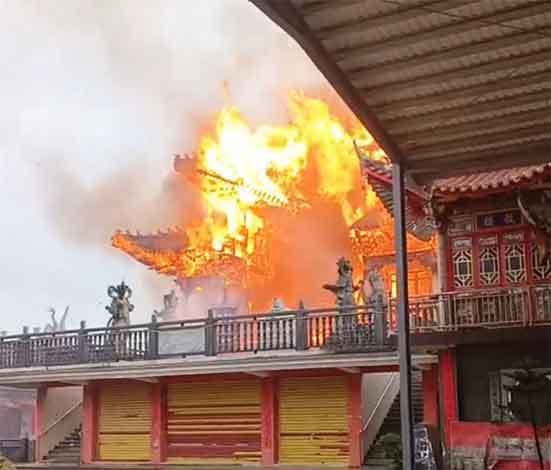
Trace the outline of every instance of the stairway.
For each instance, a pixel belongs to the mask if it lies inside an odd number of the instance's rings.
[[[391,461],[385,457],[383,448],[377,444],[380,438],[385,435],[390,433],[399,435],[401,434],[400,425],[400,394],[398,393],[379,431],[375,440],[375,444],[371,446],[365,461],[366,470],[387,470],[392,468]],[[412,395],[414,423],[419,423],[423,421],[423,395],[422,372],[417,370],[412,370]]]
[[[79,427],[66,437],[63,441],[56,445],[54,449],[52,449],[44,459],[44,463],[53,464],[80,464],[80,435],[81,431]]]

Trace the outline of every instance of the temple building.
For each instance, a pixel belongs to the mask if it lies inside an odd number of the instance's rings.
[[[113,246],[122,250],[138,261],[164,275],[174,277],[178,290],[180,316],[172,318],[174,320],[204,313],[209,309],[227,310],[232,308],[236,314],[249,313],[250,290],[260,283],[269,284],[273,269],[270,258],[274,254],[268,237],[262,239],[262,233],[256,234],[254,255],[248,258],[241,255],[247,248],[233,243],[214,251],[207,245],[191,245],[189,237],[183,228],[177,227],[151,234],[145,234],[119,231],[112,238]],[[387,189],[391,179],[388,164],[372,160],[369,156],[373,149],[365,154],[360,149],[355,148],[361,165],[363,191],[370,207],[367,214],[349,226],[349,242],[356,271],[356,281],[369,292],[368,279],[380,278],[385,294],[396,295],[396,282],[391,194]],[[410,259],[410,287],[412,295],[427,295],[437,291],[438,285],[433,220],[430,215],[428,196],[423,189],[411,182],[408,188],[408,255]],[[195,172],[193,158],[176,156],[174,160],[174,170],[188,177]]]
[[[400,1],[372,0],[250,0],[255,6],[297,41],[371,135],[359,134],[379,149],[365,149],[326,113],[322,126],[307,120],[323,107],[295,103],[305,127],[272,131],[260,137],[265,164],[259,176],[248,171],[257,162],[258,148],[250,144],[251,131],[233,110],[225,110],[218,125],[233,124],[230,135],[249,138],[236,152],[225,153],[215,139],[206,139],[200,168],[188,159],[176,159],[176,172],[199,174],[210,198],[209,232],[176,228],[158,234],[116,233],[111,243],[154,270],[175,278],[182,292],[166,294],[163,312],[156,312],[148,323],[133,326],[129,320],[131,289],[124,284],[109,287],[113,320],[108,327],[44,333],[32,332],[0,337],[0,385],[37,390],[34,430],[36,467],[81,463],[93,467],[133,464],[156,469],[182,464],[210,468],[216,465],[322,469],[330,468],[484,470],[551,470],[551,181],[549,111],[549,4],[548,0]],[[259,213],[276,210],[294,218],[311,204],[296,177],[304,168],[306,142],[315,142],[319,160],[340,165],[323,175],[336,178],[332,194],[324,194],[318,184],[310,194],[338,204],[350,253],[320,252],[338,266],[322,286],[333,302],[330,307],[300,302],[262,312],[250,306],[250,286],[272,281],[271,228]],[[349,195],[360,188],[366,208],[352,205]],[[184,307],[203,314],[175,316],[179,296]],[[336,228],[336,218],[325,217],[323,227]],[[346,158],[356,150],[361,160]]]
[[[483,468],[484,463],[493,464],[508,462],[537,467],[532,422],[538,427],[536,438],[543,449],[551,440],[550,391],[551,351],[549,340],[549,326],[551,322],[551,272],[549,216],[551,165],[543,164],[437,180],[432,187],[432,201],[439,227],[439,240],[442,245],[440,265],[448,267],[441,277],[442,288],[437,318],[420,309],[418,321],[413,320],[420,332],[418,345],[425,341],[440,346],[441,402],[443,413],[442,429],[454,468]],[[540,373],[540,383],[534,387],[532,407],[534,416],[525,411],[527,394],[516,396],[512,391],[519,382],[519,377]],[[548,463],[551,458],[548,451],[543,451],[542,458]],[[515,406],[515,398],[524,404]]]
[[[392,244],[384,229],[389,217],[390,165],[364,160],[364,177],[383,208],[378,225],[362,226],[369,221],[361,219],[351,232],[364,239],[361,252],[369,288],[348,322],[339,311],[282,309],[276,315],[214,316],[171,322],[161,318],[149,325],[130,326],[114,331],[81,330],[3,338],[0,344],[0,384],[37,388],[37,459],[54,463],[63,455],[63,435],[82,425],[81,460],[86,463],[133,462],[208,464],[288,464],[357,466],[373,458],[372,452],[389,429],[398,394],[396,345],[397,322]],[[535,423],[544,458],[548,458],[550,348],[547,340],[551,321],[551,263],[547,213],[551,178],[551,165],[545,164],[436,180],[429,189],[408,185],[408,225],[411,261],[409,310],[414,351],[413,360],[423,405],[416,417],[430,433],[432,454],[455,469],[483,468],[484,462],[531,462],[535,459],[530,413],[518,391],[518,374],[534,374],[542,388],[534,397]],[[52,418],[67,414],[57,439],[52,437]],[[211,279],[213,290],[220,289],[221,306],[227,299],[223,284]],[[56,410],[65,404],[71,405],[69,411]],[[373,301],[373,294],[382,295],[382,301]],[[186,288],[194,289],[192,277]]]

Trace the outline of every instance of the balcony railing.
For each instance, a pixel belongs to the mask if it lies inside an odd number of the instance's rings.
[[[327,309],[287,311],[281,313],[218,318],[211,312],[204,319],[158,323],[153,316],[151,323],[126,327],[86,329],[84,324],[77,330],[63,332],[30,334],[26,329],[22,335],[0,337],[0,368],[40,367],[121,361],[131,361],[200,355],[213,356],[221,354],[240,353],[254,354],[265,351],[324,349],[331,351],[366,351],[387,349],[386,308],[381,302],[344,310]]]
[[[410,323],[411,329],[418,332],[429,331],[451,331],[463,328],[484,327],[528,326],[533,325],[551,325],[551,285],[536,286],[513,288],[503,288],[488,290],[476,290],[465,292],[446,293],[420,297],[412,297],[409,301]],[[397,331],[397,324],[396,301],[392,298],[390,305],[389,326],[391,331]]]
[[[387,307],[383,301],[343,310],[325,309],[288,311],[277,313],[216,318],[212,311],[203,319],[158,323],[153,316],[151,323],[117,328],[85,328],[84,323],[79,330],[52,333],[30,333],[26,330],[20,335],[0,337],[0,368],[40,367],[121,361],[131,361],[200,355],[212,356],[224,354],[253,354],[269,351],[323,349],[334,352],[360,352],[379,351],[389,348],[388,332],[397,332],[396,302],[392,298]],[[410,298],[409,307],[412,331],[416,333],[460,330],[464,328],[551,325],[551,284],[529,287],[440,294],[431,296]]]

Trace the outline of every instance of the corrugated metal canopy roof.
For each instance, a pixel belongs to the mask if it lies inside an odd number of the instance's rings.
[[[491,169],[551,161],[551,0],[251,0],[254,4],[295,38],[387,153],[393,161],[401,161],[420,182],[479,168]]]

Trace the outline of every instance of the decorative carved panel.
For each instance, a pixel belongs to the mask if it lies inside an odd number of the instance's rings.
[[[473,268],[472,264],[473,258],[472,253],[472,249],[464,249],[453,252],[453,266],[454,286],[460,288],[473,287]]]
[[[490,286],[499,284],[500,278],[498,247],[496,246],[488,246],[480,248],[479,259],[479,270],[480,284],[484,286]]]
[[[527,275],[526,271],[525,248],[524,244],[512,244],[504,246],[505,270],[505,274],[507,282],[513,284],[517,284],[526,280]]]

